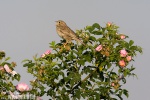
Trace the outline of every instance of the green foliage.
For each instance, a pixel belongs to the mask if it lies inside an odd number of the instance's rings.
[[[134,45],[134,40],[126,41],[124,39],[129,37],[123,34],[118,34],[118,29],[119,27],[114,24],[107,24],[105,28],[96,23],[91,26],[87,26],[84,30],[78,30],[76,33],[83,41],[86,45],[78,45],[77,43],[73,43],[65,45],[63,45],[65,41],[61,41],[61,42],[56,44],[54,41],[50,43],[50,45],[52,52],[48,54],[45,53],[44,56],[40,57],[35,56],[33,60],[24,60],[24,67],[27,67],[29,73],[31,73],[36,79],[31,81],[32,88],[31,93],[36,95],[41,96],[45,94],[51,99],[68,100],[72,99],[74,100],[79,99],[98,100],[100,99],[117,100],[118,97],[122,100],[122,95],[129,96],[128,91],[121,86],[126,83],[126,77],[131,76],[131,75],[136,76],[133,72],[135,68],[129,64],[137,54],[138,52],[142,53],[141,47]],[[127,50],[127,55],[123,57],[120,54],[120,50]],[[131,56],[132,60],[127,59],[127,56]],[[120,62],[122,59],[124,62],[122,65]],[[97,50],[99,46],[102,49]],[[122,38],[123,35],[126,38]]]

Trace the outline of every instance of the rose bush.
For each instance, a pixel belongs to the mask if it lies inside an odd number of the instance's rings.
[[[8,61],[10,58],[11,57],[6,57],[6,55],[4,51],[0,51],[0,99],[4,98],[5,99],[9,99],[10,96],[12,92],[16,91],[15,86],[13,83],[14,80],[19,81],[20,79],[20,75],[13,69],[16,67],[16,63],[14,62],[9,63]]]
[[[133,40],[126,41],[127,36],[123,34],[118,34],[118,29],[119,27],[114,24],[110,22],[103,27],[96,23],[91,26],[87,26],[82,30],[77,30],[76,33],[83,41],[87,45],[83,46],[73,42],[64,46],[65,40],[61,40],[61,42],[56,44],[54,41],[49,44],[52,50],[50,53],[44,53],[43,57],[34,56],[34,60],[24,60],[24,67],[27,67],[29,73],[33,75],[35,79],[31,81],[32,88],[30,93],[36,94],[37,96],[41,96],[45,95],[49,96],[49,99],[59,99],[61,100],[80,99],[82,98],[90,100],[109,99],[117,100],[118,98],[123,99],[122,97],[123,93],[127,98],[129,96],[128,91],[122,87],[126,82],[126,77],[131,76],[137,76],[133,72],[135,68],[133,66],[129,66],[129,64],[133,58],[137,55],[138,52],[142,53],[141,47],[135,45]]]

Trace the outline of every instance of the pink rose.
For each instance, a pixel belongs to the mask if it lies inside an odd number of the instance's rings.
[[[47,55],[51,53],[51,50],[47,50],[46,52],[41,55],[41,57],[45,57]]]
[[[97,51],[101,51],[102,49],[102,45],[98,45],[100,46],[97,46],[95,50]]]
[[[125,39],[127,37],[125,35],[121,35],[120,37],[121,39]]]
[[[4,70],[4,67],[2,66],[0,66],[0,70]]]
[[[28,85],[24,83],[21,83],[17,85],[16,88],[18,90],[22,92],[24,91],[28,91],[29,89]]]
[[[126,57],[128,53],[127,52],[127,51],[123,49],[124,50],[120,50],[120,56],[122,57]]]
[[[120,60],[122,61],[119,61],[119,66],[124,67],[126,66],[124,65],[126,65],[124,60]]]
[[[115,84],[114,81],[113,83],[112,81],[111,86],[113,86],[114,88]]]
[[[130,56],[128,56],[126,57],[127,61],[131,61],[132,59],[132,57]]]
[[[51,53],[51,50],[48,50],[44,53],[47,55]]]
[[[110,26],[112,23],[111,22],[107,22],[107,26]]]
[[[41,56],[41,57],[45,57],[45,56],[44,52]]]
[[[17,72],[16,71],[12,71],[11,73],[13,76],[17,74]]]
[[[4,70],[5,69],[7,73],[11,73],[12,71],[6,63],[4,66]]]

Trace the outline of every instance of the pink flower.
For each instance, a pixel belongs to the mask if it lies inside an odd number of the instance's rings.
[[[4,70],[5,69],[7,73],[11,73],[12,71],[6,63],[4,66]]]
[[[121,35],[120,37],[121,39],[125,39],[127,37],[125,35]]]
[[[16,71],[12,71],[11,73],[13,76],[17,74],[17,72]]]
[[[119,66],[124,67],[126,66],[124,65],[126,65],[124,60],[120,60],[122,61],[119,61]]]
[[[4,70],[4,67],[2,66],[0,66],[0,70]]]
[[[51,53],[51,50],[47,50],[46,52],[41,55],[41,57],[45,57],[47,55]]]
[[[127,52],[127,51],[123,49],[124,50],[120,50],[120,56],[122,57],[126,57],[128,53]]]
[[[98,45],[100,46],[97,46],[95,50],[97,51],[101,51],[102,49],[102,45]]]
[[[28,85],[24,83],[21,83],[17,85],[16,88],[18,90],[22,92],[24,91],[28,91],[29,89]]]
[[[107,22],[107,26],[110,26],[112,23],[111,22]]]
[[[114,81],[113,83],[112,81],[111,86],[113,86],[114,88],[115,84]]]
[[[51,50],[48,50],[44,53],[47,55],[51,53]]]
[[[132,59],[132,57],[130,56],[128,56],[126,57],[127,61],[131,61]]]
[[[45,56],[44,52],[41,56],[41,57],[45,57]]]

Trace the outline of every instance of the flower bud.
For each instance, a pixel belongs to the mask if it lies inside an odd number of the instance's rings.
[[[101,51],[102,49],[102,45],[98,45],[100,46],[97,46],[95,50],[97,51]]]

